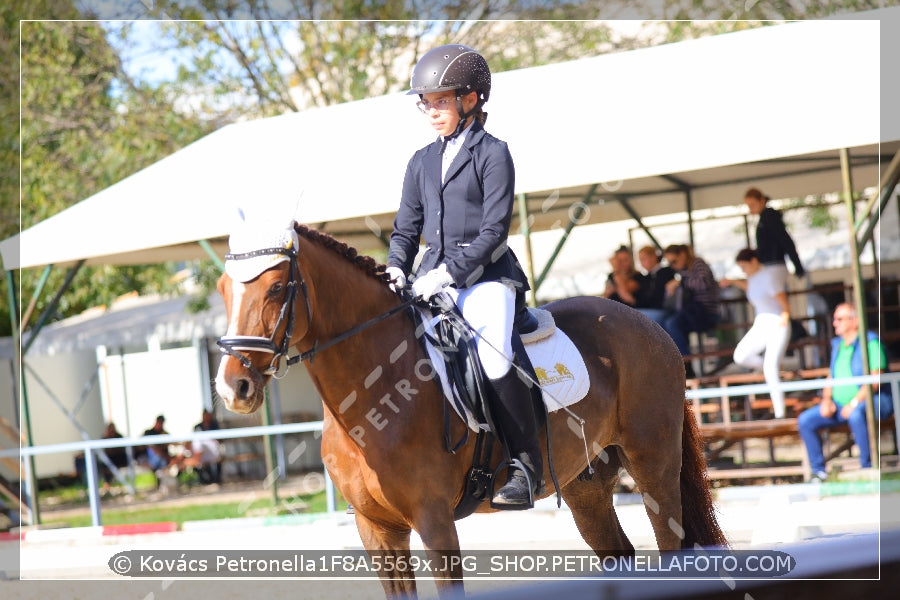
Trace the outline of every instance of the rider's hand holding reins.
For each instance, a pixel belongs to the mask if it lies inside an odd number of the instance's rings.
[[[420,296],[427,301],[433,296],[449,285],[454,284],[453,278],[449,273],[445,264],[441,264],[440,266],[429,271],[414,281],[412,285],[412,289],[414,296]]]
[[[402,269],[394,266],[386,267],[385,273],[389,276],[391,282],[390,285],[392,291],[397,292],[406,288],[407,286],[407,279]]]

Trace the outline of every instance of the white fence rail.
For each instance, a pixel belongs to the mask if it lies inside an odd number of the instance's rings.
[[[116,438],[80,441],[15,449],[0,450],[0,457],[8,457],[17,458],[65,452],[79,451],[84,453],[88,494],[93,526],[101,525],[101,520],[96,459],[96,451],[102,449],[176,443],[206,439],[220,440],[321,431],[322,421],[285,424],[192,432],[188,434],[164,434],[134,438]],[[329,513],[336,511],[336,501],[334,489],[327,470],[323,468],[325,480],[326,500]],[[31,461],[24,461],[27,470]],[[29,496],[36,499],[34,490]],[[31,481],[26,472],[25,481]]]
[[[18,459],[23,457],[65,452],[79,451],[84,452],[90,506],[93,525],[101,525],[101,519],[95,451],[101,449],[175,443],[203,439],[230,439],[322,431],[322,421],[309,422],[194,432],[182,435],[169,434],[131,438],[87,440],[58,444],[0,450],[0,457],[10,457]],[[900,373],[885,373],[885,374],[836,379],[822,379],[782,382],[781,386],[784,391],[818,390],[827,385],[858,385],[878,382],[882,385],[891,385],[894,413],[900,416]],[[690,400],[739,396],[769,392],[767,384],[752,384],[726,387],[686,390],[686,398]],[[326,499],[329,512],[336,511],[335,491],[327,471],[323,468],[326,485]],[[895,419],[895,429],[900,440],[900,419]],[[30,461],[23,461],[27,470]],[[26,481],[31,480],[26,472]]]

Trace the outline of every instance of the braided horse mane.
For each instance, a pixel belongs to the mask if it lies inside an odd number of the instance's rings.
[[[386,265],[377,263],[371,256],[359,254],[356,249],[343,242],[339,241],[330,235],[312,228],[306,225],[295,223],[294,228],[299,235],[312,242],[336,253],[369,276],[385,283],[389,282],[389,276],[385,273]]]

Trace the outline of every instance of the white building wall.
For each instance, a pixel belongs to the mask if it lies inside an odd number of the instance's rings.
[[[74,411],[81,395],[86,396],[74,418],[93,438],[100,438],[103,432],[104,423],[98,386],[90,383],[97,368],[95,353],[91,350],[51,356],[27,356],[25,362],[30,368],[26,370],[26,383],[33,443],[37,445],[55,444],[82,440],[81,432],[64,413]],[[69,474],[74,472],[74,453],[67,452],[34,457],[37,477],[49,477],[62,473]],[[55,396],[62,408],[53,400]]]

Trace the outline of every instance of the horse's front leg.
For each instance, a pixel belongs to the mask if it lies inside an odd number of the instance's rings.
[[[416,596],[415,574],[411,567],[410,540],[410,529],[395,528],[378,523],[364,516],[357,509],[356,516],[356,524],[364,547],[379,567],[379,578],[388,599],[405,599],[414,600]]]
[[[451,597],[458,598],[463,594],[463,574],[458,536],[454,521],[450,512],[443,513],[436,511],[425,515],[420,515],[416,521],[415,527],[421,538],[429,563],[429,570],[433,576],[438,590],[439,596],[443,598]]]

